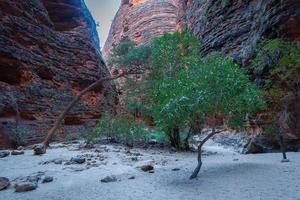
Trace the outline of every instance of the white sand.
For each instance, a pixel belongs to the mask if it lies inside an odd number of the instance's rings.
[[[108,146],[110,152],[101,152],[101,156],[107,156],[100,166],[78,172],[70,169],[62,169],[68,167],[83,167],[87,165],[70,165],[72,166],[49,164],[40,166],[39,162],[59,158],[68,160],[73,156],[89,153],[98,154],[91,150],[71,151],[66,148],[50,149],[45,156],[33,156],[31,151],[26,151],[24,155],[7,157],[0,159],[0,176],[8,177],[11,181],[20,176],[26,176],[39,171],[45,171],[47,175],[54,176],[54,182],[46,184],[39,184],[38,188],[34,191],[23,193],[15,193],[13,187],[0,192],[0,200],[40,200],[44,199],[59,200],[171,200],[269,200],[300,200],[300,153],[288,153],[290,163],[281,163],[281,154],[240,155],[228,150],[212,146],[206,147],[219,152],[215,155],[205,156],[203,159],[204,163],[198,179],[189,181],[189,176],[196,164],[196,153],[171,153],[167,151],[134,149],[130,152],[140,152],[144,156],[138,156],[139,161],[132,161],[130,156],[125,153],[124,147]],[[145,163],[154,163],[155,173],[151,174],[135,168]],[[101,183],[100,179],[107,175],[116,175],[119,181],[110,183]],[[135,179],[129,181],[128,177],[134,175]],[[173,168],[180,168],[180,171],[172,171]]]

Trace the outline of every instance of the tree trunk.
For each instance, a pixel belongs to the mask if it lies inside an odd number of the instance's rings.
[[[101,84],[104,82],[114,80],[122,77],[128,74],[129,73],[122,73],[118,75],[113,77],[105,77],[95,82],[89,86],[79,93],[77,95],[68,105],[59,116],[56,120],[52,128],[51,128],[42,144],[36,145],[36,147],[34,149],[36,155],[40,155],[46,153],[46,149],[49,145],[58,128],[59,128],[62,122],[66,116],[69,111],[73,108],[83,95],[92,90],[96,88]]]
[[[195,169],[194,170],[194,171],[190,177],[190,179],[192,179],[196,178],[202,166],[202,147],[210,138],[219,133],[223,131],[217,131],[216,133],[215,126],[213,126],[212,131],[212,132],[203,139],[198,146],[198,155],[197,159],[198,163]]]
[[[180,148],[180,133],[179,128],[175,127],[177,128],[173,128],[169,137],[170,137],[171,145],[173,147],[177,149],[178,151]]]

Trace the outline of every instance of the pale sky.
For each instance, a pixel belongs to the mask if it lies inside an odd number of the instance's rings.
[[[96,22],[99,22],[100,26],[97,29],[99,35],[101,48],[103,47],[109,32],[110,26],[115,15],[119,7],[121,0],[85,0],[87,6],[90,10]]]

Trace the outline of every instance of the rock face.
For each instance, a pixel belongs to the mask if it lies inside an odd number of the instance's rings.
[[[178,22],[182,26],[188,27],[197,37],[203,47],[203,54],[205,55],[212,51],[220,51],[231,56],[237,61],[246,66],[249,60],[253,55],[258,43],[265,39],[279,38],[296,39],[300,39],[300,2],[297,0],[287,0],[283,1],[273,0],[247,0],[243,1],[237,0],[204,0],[200,1],[194,0],[181,0],[178,18]]]
[[[300,2],[297,0],[287,0],[283,1],[273,0],[200,0],[123,0],[112,24],[109,36],[105,44],[104,51],[104,55],[108,54],[113,44],[124,38],[128,37],[132,39],[138,44],[143,43],[147,43],[153,38],[166,32],[173,32],[183,30],[187,28],[192,31],[199,40],[203,48],[203,56],[213,51],[220,51],[231,56],[237,61],[246,66],[249,60],[253,55],[258,43],[265,39],[275,38],[300,39]]]
[[[28,144],[37,142],[44,136],[55,118],[80,90],[101,77],[110,75],[102,59],[94,21],[85,5],[83,0],[29,0],[23,1],[11,0],[9,1],[0,1],[0,109],[0,147],[13,145],[12,139]],[[108,95],[114,88],[108,83],[85,95],[82,99],[66,118],[63,125],[63,132],[75,133],[81,127],[88,127],[94,123],[104,109],[108,110],[115,100]],[[19,121],[19,127],[16,131],[16,121]],[[18,115],[20,120],[16,120]]]
[[[122,39],[128,37],[130,38],[138,44],[147,43],[153,38],[167,32],[173,32],[176,30],[177,22],[177,16],[178,10],[177,5],[177,1],[171,0],[123,0],[119,9],[113,21],[109,35],[104,47],[103,52],[105,56],[108,54],[114,44],[118,42]]]
[[[267,39],[281,38],[291,40],[300,40],[300,0],[286,0],[282,1],[276,0],[172,0],[124,0],[113,22],[109,36],[104,49],[106,56],[113,44],[118,42],[125,37],[130,37],[138,44],[148,43],[153,38],[165,32],[169,32],[180,31],[188,29],[197,37],[203,48],[202,54],[204,56],[213,51],[219,51],[230,56],[244,67],[249,68],[250,61],[253,57],[259,43]],[[289,126],[295,136],[300,138],[299,129],[300,112],[299,105],[299,100],[294,100],[287,104],[288,110],[291,110],[295,120]],[[258,78],[256,74],[254,78]]]
[[[203,53],[204,56],[213,51],[219,51],[230,56],[244,67],[247,68],[251,67],[250,62],[254,55],[259,43],[265,40],[270,39],[279,38],[289,40],[300,40],[300,0],[287,0],[283,1],[275,0],[204,0],[200,1],[194,0],[181,0],[178,18],[178,22],[182,29],[186,28],[190,29],[199,40],[203,48]],[[290,121],[285,132],[292,136],[298,139],[297,145],[299,146],[300,142],[300,129],[299,124],[300,118],[299,97],[286,102],[286,109],[293,120]],[[263,74],[254,74],[254,79],[259,80]]]

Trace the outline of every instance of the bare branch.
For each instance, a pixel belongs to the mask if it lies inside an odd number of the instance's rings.
[[[34,150],[36,155],[40,155],[46,153],[46,149],[49,145],[57,130],[60,126],[62,122],[65,118],[68,112],[73,108],[83,95],[92,90],[96,88],[104,82],[115,80],[124,77],[124,76],[136,74],[143,73],[140,69],[134,69],[130,70],[125,70],[121,72],[123,73],[117,74],[119,75],[105,77],[98,80],[90,85],[79,93],[77,95],[67,106],[63,111],[58,117],[55,122],[52,128],[51,128],[42,144],[36,145],[35,149]]]

